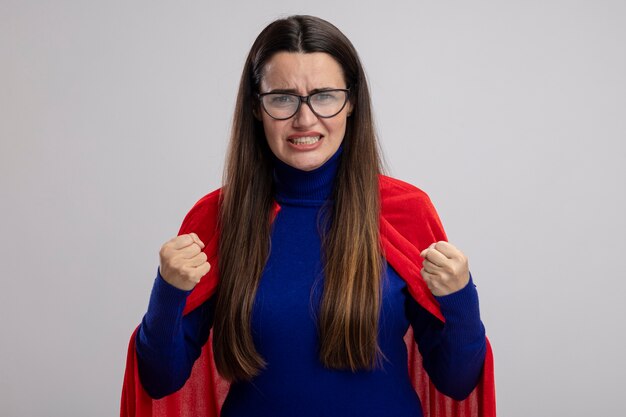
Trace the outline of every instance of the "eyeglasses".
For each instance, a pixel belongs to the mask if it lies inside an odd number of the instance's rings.
[[[271,118],[278,120],[285,120],[294,116],[299,110],[303,102],[307,104],[313,113],[320,118],[330,118],[335,116],[341,112],[348,101],[350,88],[346,89],[335,89],[323,90],[304,97],[294,93],[273,92],[257,94],[264,110]]]

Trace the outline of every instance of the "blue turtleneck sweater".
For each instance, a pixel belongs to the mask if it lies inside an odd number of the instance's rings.
[[[319,211],[329,200],[342,151],[341,147],[326,163],[311,172],[298,170],[274,158],[275,199],[282,206],[272,225],[270,255],[259,284],[252,315],[252,330],[255,347],[269,366],[251,381],[233,383],[221,411],[221,417],[286,416],[312,417],[327,416],[422,416],[420,402],[410,382],[407,369],[407,352],[403,337],[409,325],[413,326],[416,341],[424,358],[424,366],[439,389],[454,398],[462,398],[469,394],[479,379],[485,353],[485,332],[479,316],[478,299],[472,279],[464,289],[444,297],[437,297],[446,320],[445,326],[428,313],[409,296],[404,281],[389,264],[383,279],[383,298],[379,323],[379,345],[386,358],[382,369],[354,372],[325,369],[318,358],[319,338],[315,319],[323,288]],[[214,298],[208,300],[199,308],[183,317],[182,312],[188,292],[172,287],[157,273],[147,312],[137,333],[136,345],[140,378],[147,392],[156,399],[178,390],[188,378],[193,364],[207,340],[213,316]]]

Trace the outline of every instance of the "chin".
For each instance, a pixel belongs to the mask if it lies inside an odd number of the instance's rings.
[[[311,171],[323,165],[324,163],[320,157],[315,157],[312,155],[304,156],[306,155],[287,155],[278,158],[286,164],[293,168],[298,169],[302,171]]]
[[[289,164],[293,167],[303,171],[311,171],[321,166],[324,163],[317,163],[311,162],[309,163],[299,163]]]
[[[290,159],[283,161],[292,167],[304,171],[310,171],[315,169],[321,166],[325,161],[321,158],[293,158],[295,159]]]

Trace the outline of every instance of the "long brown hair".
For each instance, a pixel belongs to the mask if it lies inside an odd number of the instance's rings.
[[[324,270],[323,293],[319,311],[320,360],[327,368],[356,370],[376,368],[382,355],[377,342],[383,262],[379,240],[379,206],[378,175],[382,170],[371,110],[369,91],[364,72],[355,48],[342,32],[327,21],[311,16],[293,16],[272,22],[259,34],[247,57],[241,77],[224,176],[220,216],[219,267],[220,275],[213,332],[213,347],[217,369],[224,378],[231,381],[251,379],[267,365],[254,346],[251,331],[251,314],[258,284],[269,254],[273,199],[271,152],[265,138],[262,123],[253,116],[258,107],[255,95],[258,91],[265,64],[276,53],[281,51],[305,53],[322,52],[330,54],[341,65],[347,85],[351,87],[352,115],[348,118],[341,159],[333,192],[334,203],[327,214],[327,231],[323,237]]]

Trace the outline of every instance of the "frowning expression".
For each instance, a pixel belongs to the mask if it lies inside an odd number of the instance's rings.
[[[352,110],[352,103],[348,102],[338,114],[330,118],[317,117],[308,105],[302,104],[294,116],[285,120],[277,120],[271,117],[260,106],[256,116],[262,121],[268,145],[276,157],[290,166],[306,171],[310,171],[324,164],[338,149],[344,138],[348,116]],[[260,84],[260,93],[275,92],[289,92],[304,96],[320,90],[347,88],[341,65],[330,55],[322,52],[306,53],[278,52],[265,65]]]

